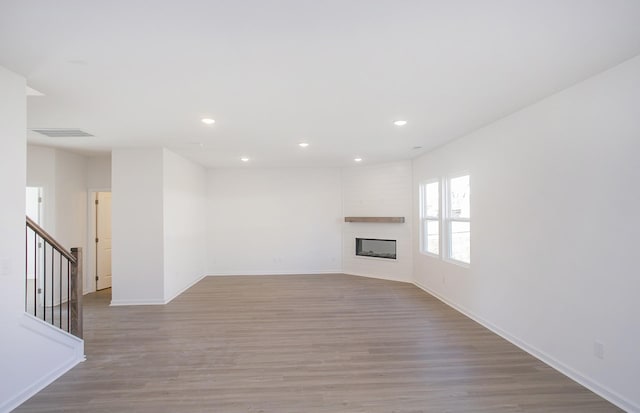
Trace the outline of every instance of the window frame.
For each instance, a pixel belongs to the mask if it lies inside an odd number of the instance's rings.
[[[435,178],[431,179],[425,180],[420,183],[420,251],[423,254],[435,257],[442,257],[442,248],[443,244],[442,229],[442,183],[440,178]],[[433,216],[427,215],[427,186],[434,183],[438,185],[438,216]],[[427,230],[429,222],[436,222],[438,225],[438,254],[428,250],[428,232]]]
[[[441,241],[446,246],[445,250],[445,254],[442,255],[443,260],[466,268],[469,268],[471,264],[471,212],[469,218],[452,217],[451,210],[451,180],[467,176],[469,181],[469,208],[471,211],[471,174],[467,171],[463,171],[447,176],[443,181],[444,196],[442,205],[445,212],[440,214],[442,217],[442,225],[445,229],[441,237]],[[469,262],[463,261],[452,257],[452,222],[465,222],[469,224]]]

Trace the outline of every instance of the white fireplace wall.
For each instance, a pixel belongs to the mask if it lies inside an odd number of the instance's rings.
[[[363,223],[359,222],[343,223],[343,272],[348,274],[366,276],[408,282],[412,282],[412,249],[411,245],[412,233],[412,161],[399,162],[370,166],[360,166],[342,169],[342,190],[343,216],[405,216],[405,223]],[[355,255],[355,241],[356,237],[375,239],[392,239],[397,241],[397,260],[379,258],[359,257]]]

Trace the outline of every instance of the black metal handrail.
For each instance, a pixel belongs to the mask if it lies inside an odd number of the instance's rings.
[[[28,217],[26,217],[26,229],[25,244],[26,248],[25,271],[25,308],[26,312],[76,336],[82,338],[82,248],[73,248],[69,252],[45,230]],[[33,247],[30,252],[30,242]]]

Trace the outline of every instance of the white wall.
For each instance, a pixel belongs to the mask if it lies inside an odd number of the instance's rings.
[[[151,149],[115,149],[112,154],[112,305],[138,304],[164,304],[164,278],[163,181],[163,148],[153,148]]]
[[[164,154],[163,199],[164,223],[164,299],[169,301],[195,282],[202,278],[205,274],[206,227],[205,222],[206,184],[206,172],[204,168],[165,149]]]
[[[208,231],[207,253],[209,274],[325,273],[341,271],[341,216],[340,170],[333,168],[277,168],[273,169],[225,169],[208,171],[207,213]]]
[[[2,194],[2,207],[0,211],[0,330],[6,339],[0,340],[0,413],[9,411],[43,388],[83,359],[83,342],[67,334],[57,330],[24,313],[24,265],[26,154],[26,103],[24,79],[0,67],[0,140],[2,147],[0,154],[0,190]]]
[[[87,188],[94,190],[107,191],[111,189],[111,155],[92,156],[87,158]]]
[[[343,271],[348,274],[359,275],[408,282],[412,281],[412,270],[413,266],[412,255],[412,171],[411,160],[387,164],[346,168],[342,170],[342,190],[343,216],[397,216],[405,217],[405,224],[387,223],[343,223]],[[380,259],[355,256],[355,237],[361,238],[390,239],[397,239],[397,260]]]
[[[112,305],[165,304],[205,275],[205,214],[206,172],[202,167],[164,148],[114,150],[112,157]]]
[[[86,258],[88,253],[87,234],[87,159],[83,156],[66,151],[42,146],[27,145],[27,186],[42,187],[43,191],[43,218],[40,225],[59,242],[69,250],[74,247],[82,247],[85,255],[83,273],[85,286],[95,284],[92,280],[89,262]]]
[[[55,175],[56,185],[55,192],[56,212],[55,233],[52,234],[61,244],[69,249],[73,247],[82,247],[86,253],[87,247],[87,208],[86,157],[62,150],[56,150],[56,164]]]
[[[56,178],[55,174],[56,164],[56,149],[42,146],[27,145],[27,186],[38,187],[42,188],[42,215],[40,218],[40,225],[52,234],[55,232],[56,212]]]
[[[414,239],[415,281],[564,372],[628,410],[640,412],[640,309],[637,296],[640,289],[640,278],[636,259],[640,229],[640,160],[640,56],[473,133],[414,161],[414,192],[419,181],[465,170],[471,173],[472,241],[471,267],[467,269],[418,253],[417,230]],[[604,344],[604,360],[594,357],[594,340]],[[418,218],[417,202],[413,217]]]

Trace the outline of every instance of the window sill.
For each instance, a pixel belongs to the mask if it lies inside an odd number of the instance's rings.
[[[468,269],[470,268],[470,263],[468,263],[450,258],[443,258],[443,261],[452,264]]]

